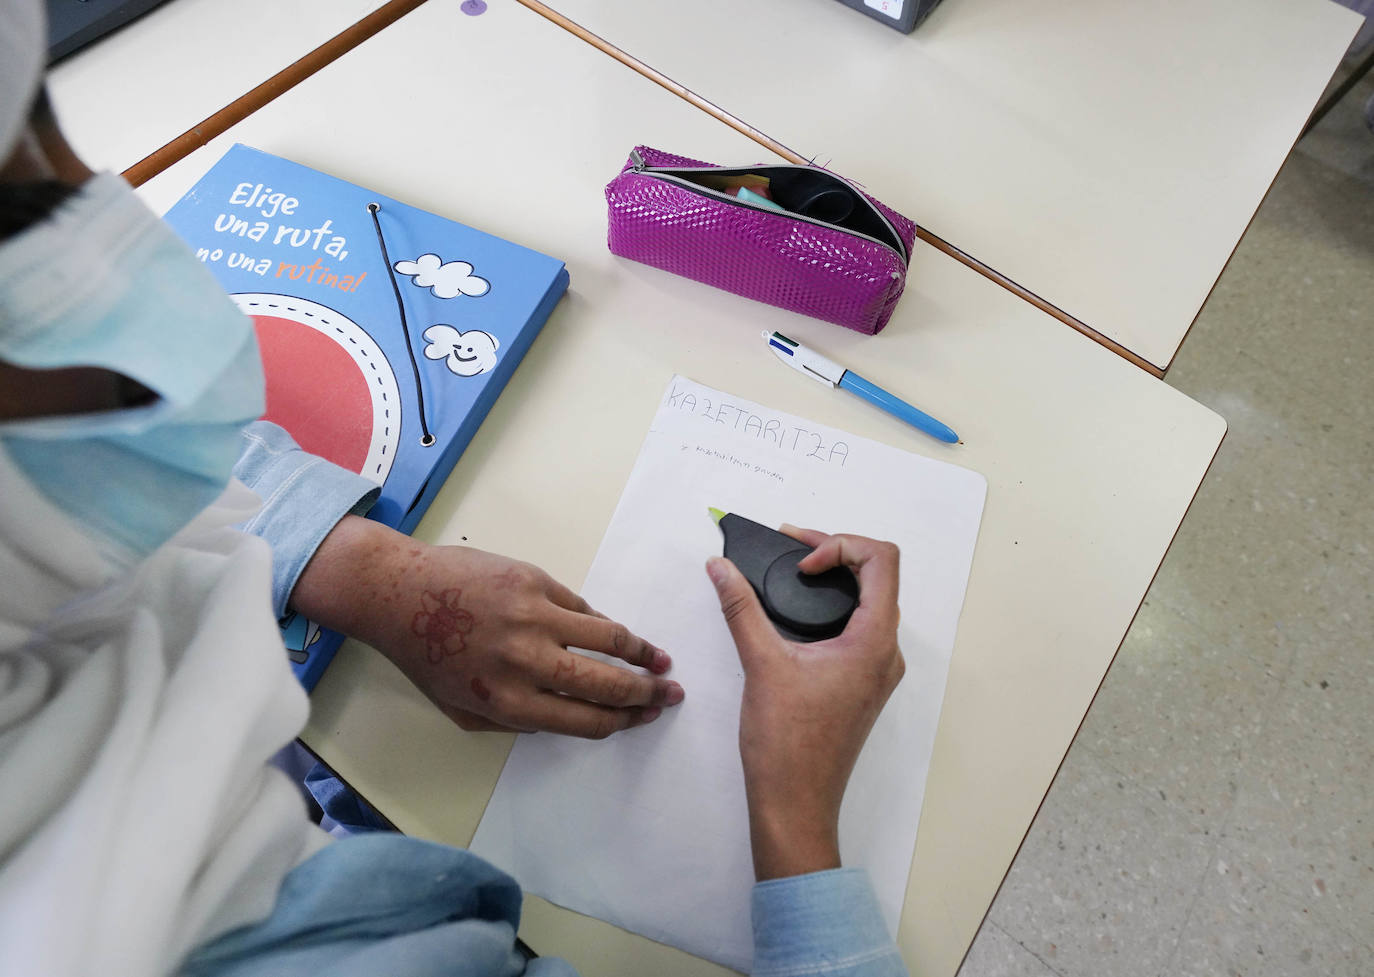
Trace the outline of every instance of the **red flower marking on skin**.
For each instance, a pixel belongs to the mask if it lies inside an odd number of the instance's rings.
[[[494,590],[512,590],[518,588],[521,584],[523,579],[519,571],[514,568],[509,568],[492,577],[490,581]]]
[[[553,680],[558,680],[562,675],[566,674],[570,677],[575,677],[577,673],[576,657],[570,655],[556,662]]]
[[[413,616],[411,632],[425,641],[429,662],[437,665],[443,658],[455,656],[466,649],[465,636],[470,632],[475,622],[471,614],[459,607],[458,602],[462,590],[454,588],[438,593],[426,591],[421,594],[421,610]]]

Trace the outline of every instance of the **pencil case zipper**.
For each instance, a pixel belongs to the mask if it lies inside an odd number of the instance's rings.
[[[682,173],[698,173],[720,175],[766,174],[768,170],[798,169],[816,172],[818,168],[796,164],[780,164],[756,167],[655,167],[647,165],[640,153],[633,148],[629,153],[633,163],[632,172],[673,183],[697,194],[737,206],[802,222],[851,235],[887,248],[897,254],[905,267],[909,262],[909,256],[899,234],[889,219],[871,203],[860,189],[845,179],[827,171],[820,171],[852,191],[858,200],[878,217],[900,247],[889,242],[830,222],[823,221],[790,211],[780,212],[761,205],[751,203],[701,185],[676,175]]]

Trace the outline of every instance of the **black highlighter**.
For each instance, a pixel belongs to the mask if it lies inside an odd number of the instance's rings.
[[[834,637],[842,632],[858,603],[859,590],[856,576],[846,567],[836,567],[819,574],[804,574],[796,565],[814,549],[782,533],[740,516],[711,508],[710,512],[724,535],[724,556],[735,564],[753,588],[764,610],[781,635],[795,641],[812,642]]]

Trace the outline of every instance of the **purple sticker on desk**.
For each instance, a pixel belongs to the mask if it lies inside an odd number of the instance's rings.
[[[481,15],[487,11],[487,3],[483,0],[466,0],[459,6],[463,13],[473,16]]]

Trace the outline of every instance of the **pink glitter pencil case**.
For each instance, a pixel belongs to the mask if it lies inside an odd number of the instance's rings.
[[[607,186],[609,248],[613,253],[753,299],[874,335],[886,325],[904,288],[908,261],[915,241],[916,225],[841,177],[817,166],[776,164],[725,168],[641,146],[632,150],[625,167]]]

